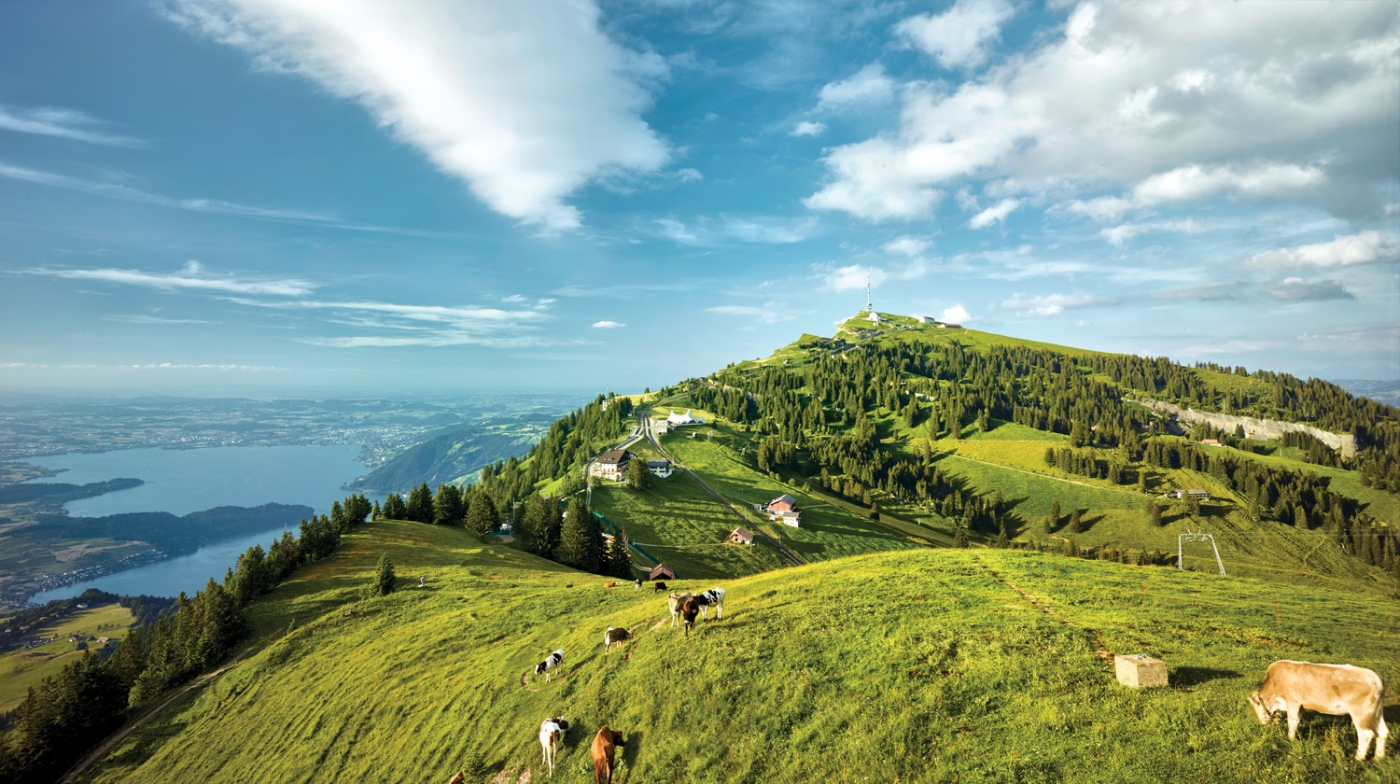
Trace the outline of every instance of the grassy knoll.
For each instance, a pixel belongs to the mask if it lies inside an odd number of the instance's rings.
[[[56,675],[74,657],[79,656],[78,643],[69,641],[69,636],[124,638],[134,619],[129,609],[116,604],[110,604],[83,611],[36,632],[36,636],[43,638],[57,638],[51,642],[25,650],[16,650],[0,656],[0,711],[12,710],[22,701],[28,689],[39,684],[45,677]],[[88,641],[87,646],[95,651],[102,647],[99,643]]]
[[[348,537],[342,552],[305,569],[255,607],[278,632],[255,654],[121,743],[85,781],[437,781],[466,766],[474,783],[530,767],[539,781],[538,723],[561,712],[573,720],[553,779],[562,783],[593,781],[586,748],[604,722],[627,737],[617,781],[1233,782],[1382,782],[1400,778],[1400,760],[1354,762],[1355,735],[1347,718],[1307,714],[1297,742],[1287,742],[1282,726],[1259,727],[1244,700],[1277,658],[1348,662],[1375,668],[1391,683],[1400,682],[1400,609],[1394,602],[1321,589],[1300,593],[1265,582],[1001,551],[918,550],[837,560],[728,581],[725,620],[703,621],[690,639],[664,625],[664,601],[647,591],[602,588],[602,581],[509,549],[485,546],[459,530],[403,523],[371,523]],[[1156,654],[1171,666],[1173,686],[1140,693],[1121,688],[1093,646],[1116,652]],[[430,590],[407,588],[384,599],[358,599],[351,587],[366,582],[381,551],[395,559],[403,575],[429,574]],[[521,686],[521,674],[550,650],[563,646],[567,663],[552,683]],[[604,656],[599,637],[609,624],[637,630],[630,646]],[[710,582],[682,581],[684,590],[710,587]],[[1283,626],[1275,628],[1275,600],[1280,601]],[[1389,723],[1400,724],[1392,693]]]
[[[605,483],[593,491],[592,510],[603,514],[626,529],[631,540],[687,578],[737,577],[779,567],[788,563],[771,545],[760,539],[751,547],[725,544],[728,534],[741,523],[733,514],[681,471],[665,479],[653,478],[649,490],[637,492],[622,484]]]
[[[755,514],[751,519],[808,562],[876,551],[919,546],[904,535],[863,517],[852,514],[843,508],[826,503],[809,493],[759,473],[743,461],[740,455],[722,443],[725,439],[718,436],[714,441],[671,434],[662,444],[682,463],[695,471],[712,487],[732,503],[746,511],[754,503],[767,502],[786,492],[796,497],[802,514],[800,529],[770,523]],[[720,432],[732,436],[721,422]]]

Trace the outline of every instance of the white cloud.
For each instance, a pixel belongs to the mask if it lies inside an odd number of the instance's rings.
[[[630,53],[613,42],[599,29],[599,10],[590,0],[576,0],[563,6],[541,0],[457,4],[448,0],[402,0],[388,4],[369,0],[311,3],[294,0],[166,0],[167,16],[190,30],[250,52],[262,69],[302,74],[336,96],[355,100],[398,139],[424,152],[441,170],[465,180],[475,195],[499,213],[555,231],[580,226],[580,212],[563,200],[586,183],[617,171],[655,171],[668,160],[667,146],[640,116],[651,106],[650,86],[667,77],[667,67],[659,55]]]
[[[676,175],[682,183],[696,182],[704,180],[704,174],[696,169],[692,168],[684,168],[677,171]]]
[[[151,325],[180,324],[202,324],[217,325],[223,322],[198,319],[176,318],[168,318],[143,314],[126,315],[118,314],[103,316],[103,320],[115,322]]]
[[[883,245],[882,249],[887,252],[906,256],[912,258],[921,255],[932,246],[932,242],[926,239],[909,236],[901,236]]]
[[[1118,226],[1099,230],[1098,235],[1113,245],[1120,247],[1136,236],[1155,231],[1173,231],[1185,233],[1198,233],[1204,229],[1195,219],[1187,219],[1142,223],[1126,223]]]
[[[760,307],[754,306],[732,305],[715,306],[706,308],[706,312],[730,316],[742,316],[753,317],[765,324],[773,324],[794,319],[795,315],[790,302],[775,302],[771,301]]]
[[[1266,290],[1266,294],[1275,300],[1296,302],[1356,299],[1341,283],[1330,279],[1314,280],[1306,280],[1296,277],[1285,278],[1281,283]]]
[[[831,82],[822,87],[819,93],[818,110],[839,110],[850,106],[888,101],[893,97],[894,83],[886,74],[883,64],[874,61],[847,79]]]
[[[1027,297],[1018,293],[1013,298],[1002,303],[1003,307],[1017,310],[1020,316],[1044,317],[1058,315],[1070,309],[1110,304],[1114,301],[1090,295],[1079,293],[1067,295],[1062,294],[1042,295]]]
[[[850,265],[838,267],[833,264],[813,265],[813,268],[825,289],[838,292],[862,289],[867,287],[867,275],[871,287],[876,289],[887,276],[885,272],[879,268]]]
[[[682,244],[696,244],[700,242],[699,237],[683,223],[674,219],[665,218],[654,220],[661,236]]]
[[[973,68],[982,64],[988,57],[987,45],[999,37],[1000,26],[1014,14],[1015,10],[1006,0],[958,0],[950,9],[939,15],[924,14],[905,19],[895,26],[895,33],[937,60],[943,68]]]
[[[758,316],[764,313],[764,309],[754,306],[726,305],[706,308],[706,311],[722,315],[743,316]]]
[[[750,218],[727,217],[725,221],[725,231],[728,235],[747,242],[770,244],[790,244],[804,241],[817,233],[818,225],[816,218],[792,219],[756,217]]]
[[[514,294],[502,298],[502,302],[513,303],[521,303],[526,301],[526,298],[522,295],[518,294]]]
[[[1020,200],[1011,198],[1001,200],[995,205],[980,212],[969,221],[968,226],[974,229],[981,229],[1004,221],[1006,217],[1020,206]]]
[[[1338,236],[1332,241],[1262,252],[1250,258],[1246,263],[1252,266],[1275,268],[1321,268],[1342,267],[1376,262],[1400,257],[1400,245],[1394,237],[1388,237],[1377,231],[1366,231],[1354,235]]]
[[[37,268],[25,270],[23,274],[74,280],[82,280],[148,287],[166,291],[195,290],[254,295],[295,296],[307,294],[315,288],[314,283],[294,278],[271,279],[267,278],[240,278],[228,275],[215,275],[207,273],[197,261],[190,261],[179,273],[152,273],[136,270],[109,268],[85,269],[57,268]]]
[[[819,136],[825,131],[827,127],[823,122],[802,121],[797,123],[790,133],[791,136],[799,137],[804,136]]]
[[[246,306],[285,311],[327,312],[329,323],[376,331],[380,334],[306,338],[300,342],[337,348],[480,345],[496,347],[514,347],[547,345],[555,341],[530,332],[536,324],[551,317],[535,309],[507,310],[474,306],[409,305],[374,301],[268,300],[228,297],[228,301]]]
[[[972,318],[968,311],[959,303],[943,310],[937,318],[937,321],[945,323],[963,323],[971,320]]]
[[[142,144],[141,140],[106,133],[100,130],[102,123],[81,111],[54,107],[42,107],[26,108],[0,105],[0,129],[24,133],[64,138],[94,144],[114,146],[136,146]]]
[[[981,76],[951,86],[942,81],[912,82],[903,91],[899,128],[826,152],[827,181],[806,202],[810,208],[839,210],[870,220],[927,218],[940,189],[956,190],[965,178],[1002,179],[1026,192],[1056,194],[1073,201],[1067,208],[1114,220],[1133,205],[1220,196],[1304,199],[1346,216],[1374,214],[1386,202],[1384,186],[1400,177],[1400,157],[1394,156],[1394,119],[1400,112],[1400,95],[1394,89],[1400,52],[1393,5],[1345,2],[1321,8],[1308,3],[1225,3],[1207,2],[1078,4],[1059,35],[1043,36],[1030,50]],[[1278,40],[1288,40],[1288,57],[1279,57]]]
[[[601,320],[591,324],[592,328],[601,329],[612,329],[624,327],[625,324],[609,320]]]

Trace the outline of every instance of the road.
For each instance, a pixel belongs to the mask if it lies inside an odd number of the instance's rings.
[[[662,456],[671,461],[674,467],[681,470],[748,526],[753,529],[754,534],[762,537],[796,565],[806,565],[805,561],[789,549],[780,541],[752,523],[744,514],[718,492],[687,467],[680,463],[668,452],[661,445],[655,434],[649,415],[649,409],[642,409],[636,414],[644,437]]]

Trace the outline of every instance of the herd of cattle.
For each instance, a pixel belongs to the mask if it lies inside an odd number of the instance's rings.
[[[1286,713],[1289,739],[1294,740],[1302,709],[1332,715],[1350,715],[1358,734],[1357,760],[1366,760],[1371,742],[1375,741],[1375,759],[1384,759],[1388,732],[1383,713],[1384,684],[1380,676],[1372,670],[1351,665],[1336,665],[1280,660],[1269,666],[1262,687],[1250,695],[1248,700],[1261,724],[1270,724],[1278,712]],[[715,607],[717,620],[723,617],[724,588],[713,588],[700,594],[670,593],[667,598],[673,629],[678,618],[682,620],[687,638],[698,617],[705,618],[709,607]],[[591,749],[596,784],[611,784],[616,746],[625,745],[620,733],[604,725],[595,736]],[[539,735],[544,763],[552,776],[558,747],[571,724],[564,716],[548,717],[541,725]],[[532,669],[535,676],[543,675],[548,683],[551,672],[562,665],[565,651],[557,649]],[[604,635],[605,653],[632,638],[630,630],[609,626]],[[448,784],[460,784],[465,780],[460,772]],[[528,681],[528,671],[522,678],[522,686]]]

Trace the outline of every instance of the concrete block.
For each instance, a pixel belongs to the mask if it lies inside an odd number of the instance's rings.
[[[1165,662],[1142,654],[1123,656],[1115,655],[1114,659],[1117,678],[1121,684],[1133,688],[1164,687],[1168,685],[1168,672]]]

